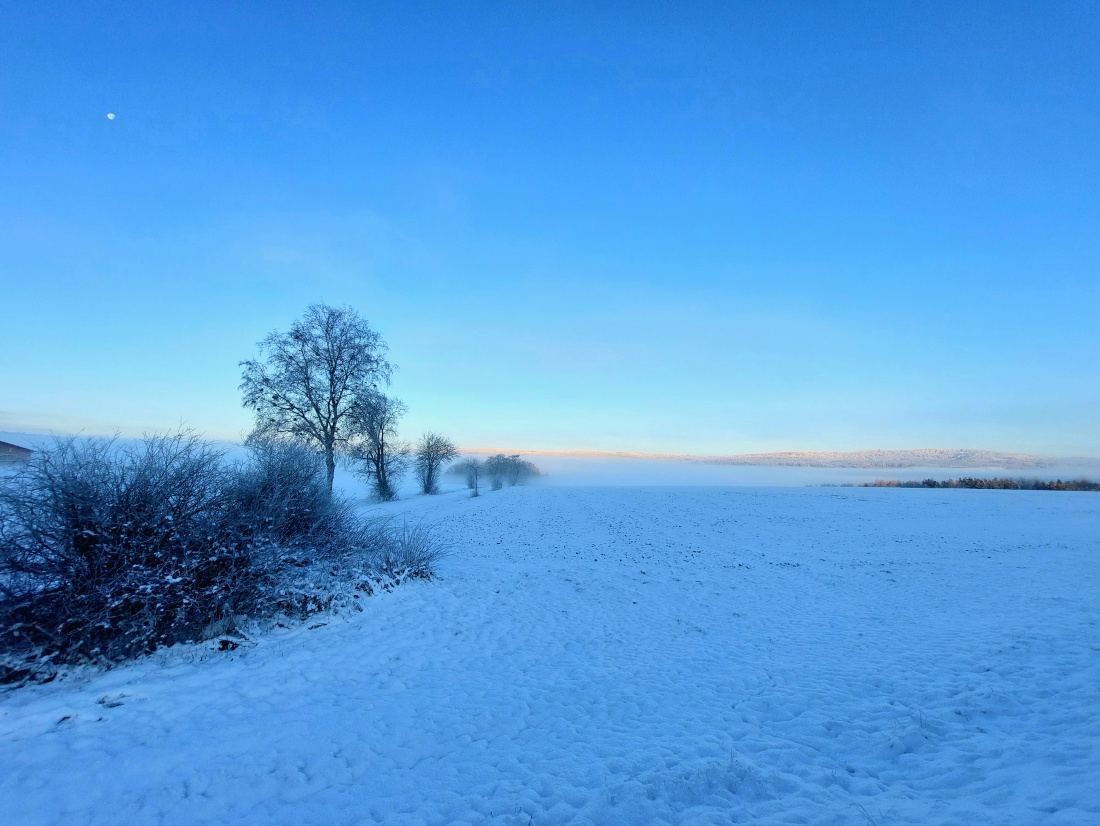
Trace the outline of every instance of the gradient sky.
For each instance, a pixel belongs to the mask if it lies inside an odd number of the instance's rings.
[[[527,4],[523,3],[0,3],[0,429],[136,433],[185,423],[215,437],[235,437],[250,426],[240,405],[238,364],[271,329],[284,329],[312,301],[353,305],[383,334],[399,367],[393,389],[411,408],[405,430],[439,429],[466,445],[704,452],[964,446],[1065,455],[1100,455],[1100,2],[1084,2]]]

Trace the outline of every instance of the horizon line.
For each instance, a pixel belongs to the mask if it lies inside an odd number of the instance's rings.
[[[558,457],[680,461],[722,465],[763,465],[857,467],[991,467],[1040,468],[1062,463],[1100,464],[1100,456],[1054,456],[1031,453],[973,448],[870,448],[850,450],[796,450],[719,454],[603,450],[587,449],[524,449],[478,446],[461,446],[458,450],[468,453]],[[859,464],[844,464],[855,461]]]
[[[593,458],[688,462],[702,464],[737,466],[844,467],[857,468],[999,468],[1034,469],[1071,464],[1100,466],[1100,456],[1056,456],[1045,454],[977,448],[867,448],[843,450],[788,450],[741,453],[694,453],[680,452],[558,448],[554,449],[505,447],[477,445],[460,445],[457,449],[463,453],[490,455],[497,454],[570,458]],[[45,438],[77,437],[139,439],[143,437],[86,433],[42,432],[0,429],[6,435]],[[198,432],[199,437],[219,442],[242,443],[240,439],[210,437]]]

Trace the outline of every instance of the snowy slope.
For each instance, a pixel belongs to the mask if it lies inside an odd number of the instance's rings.
[[[278,632],[233,653],[188,658],[177,652],[109,672],[0,696],[0,794],[7,823],[174,824],[533,823],[1100,824],[1100,495],[1038,492],[811,489],[537,488],[416,499],[382,509],[437,520],[456,546],[439,582],[414,584],[366,601],[364,614],[317,628]]]

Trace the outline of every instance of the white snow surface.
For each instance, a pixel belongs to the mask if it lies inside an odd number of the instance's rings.
[[[382,510],[437,522],[454,549],[434,582],[417,582],[363,601],[363,613],[265,634],[231,653],[214,653],[209,645],[184,646],[105,673],[88,671],[0,696],[0,821],[11,824],[477,824],[760,823],[809,824],[1100,824],[1100,496],[1082,493],[946,490],[533,487],[410,499]]]

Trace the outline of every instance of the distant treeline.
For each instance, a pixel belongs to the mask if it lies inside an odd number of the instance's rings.
[[[931,478],[918,481],[882,480],[860,484],[859,487],[933,488],[989,489],[1006,490],[1096,491],[1100,491],[1100,482],[1095,482],[1088,479],[1060,480],[1049,481],[1036,478],[985,478],[964,477],[939,481]]]
[[[518,454],[511,455],[497,454],[484,460],[473,457],[468,457],[449,468],[446,474],[464,479],[473,496],[478,496],[480,480],[487,476],[494,491],[502,489],[506,482],[511,486],[526,484],[529,479],[543,475],[533,463],[522,459]]]

